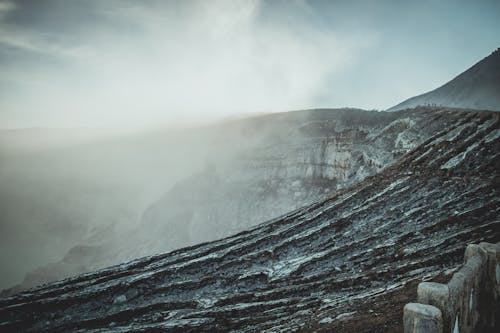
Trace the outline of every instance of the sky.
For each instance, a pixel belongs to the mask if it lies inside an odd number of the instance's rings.
[[[320,107],[352,107],[383,110],[413,96],[433,89],[443,84],[489,54],[500,46],[500,1],[434,0],[406,1],[392,0],[366,1],[248,0],[181,1],[75,0],[0,0],[0,128],[55,127],[134,128],[204,122],[258,112],[271,112]]]

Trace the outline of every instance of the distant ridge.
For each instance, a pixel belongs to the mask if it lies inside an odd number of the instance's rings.
[[[500,111],[500,48],[497,48],[494,52],[487,57],[483,59],[470,68],[442,86],[430,92],[410,98],[395,106],[386,111],[394,111],[421,106],[441,106],[489,110]]]

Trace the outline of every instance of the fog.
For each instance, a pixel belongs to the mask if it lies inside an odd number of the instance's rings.
[[[185,211],[203,221],[193,208],[210,190],[211,183],[205,180],[223,181],[228,174],[237,175],[224,198],[232,199],[232,194],[244,203],[248,183],[278,192],[282,184],[275,184],[263,166],[281,162],[276,156],[285,152],[272,150],[282,144],[302,139],[294,126],[307,126],[307,119],[294,117],[293,131],[283,125],[283,118],[271,117],[275,123],[249,121],[247,117],[307,108],[352,106],[370,109],[385,109],[411,96],[435,88],[486,55],[498,46],[495,32],[500,30],[497,3],[489,1],[450,6],[451,1],[425,1],[420,4],[403,4],[397,1],[258,1],[128,1],[0,0],[0,268],[0,289],[21,282],[26,273],[63,259],[70,265],[78,265],[66,256],[77,245],[94,246],[111,259],[88,266],[94,268],[113,263],[117,251],[129,251],[119,258],[148,253],[148,242],[159,243],[158,248],[166,249],[216,237],[201,224],[190,226],[189,236],[175,233],[186,217],[174,209],[187,201]],[[167,201],[164,221],[174,221],[175,228],[152,239],[155,229],[144,221],[149,208]],[[253,169],[252,153],[255,149],[271,159]],[[127,248],[129,237],[144,241],[143,249]],[[254,209],[255,221],[265,214],[248,198],[248,209]],[[238,173],[243,151],[248,174]],[[224,208],[224,202],[216,198],[208,204]],[[203,193],[188,193],[185,188],[205,188]],[[146,235],[137,231],[151,227]],[[295,197],[286,202],[292,207]],[[177,197],[176,190],[185,191]]]
[[[0,8],[0,128],[55,127],[130,128],[199,123],[250,112],[272,112],[315,107],[358,107],[368,109],[386,109],[407,98],[434,89],[497,48],[498,15],[499,6],[497,1],[426,1],[415,3],[402,3],[398,1],[266,1],[253,0],[237,1],[224,0],[210,1],[61,1],[1,0]]]
[[[203,170],[209,157],[220,162],[235,148],[232,143],[214,145],[212,131],[205,128],[181,129],[116,134],[111,137],[82,130],[76,134],[61,130],[44,130],[0,131],[3,144],[0,148],[0,261],[2,269],[0,288],[9,287],[22,281],[25,274],[41,266],[60,261],[76,245],[97,246],[107,245],[111,248],[133,243],[130,236],[116,237],[138,227],[144,210],[180,180]],[[113,253],[102,253],[102,258],[108,259],[107,264],[117,263],[120,257]],[[95,262],[96,267],[102,266],[103,262]],[[131,252],[140,253],[137,249],[131,248]],[[116,241],[117,246],[113,247],[109,244]]]
[[[278,203],[278,197],[273,197],[275,208],[262,206],[255,187],[272,179],[271,170],[282,165],[273,149],[301,142],[302,133],[296,129],[306,123],[308,118],[299,112],[287,117],[277,118],[262,116],[223,121],[213,125],[143,131],[107,133],[82,129],[78,131],[38,129],[0,131],[0,220],[0,261],[3,273],[0,280],[0,289],[22,282],[26,274],[43,267],[36,275],[26,280],[32,285],[53,273],[60,278],[67,272],[74,274],[118,263],[124,260],[166,251],[227,235],[281,214],[292,208],[299,201],[289,194],[286,205]],[[243,218],[227,218],[244,214]]]
[[[49,42],[50,36],[32,35],[24,31],[16,31],[12,34],[7,30],[0,35],[0,40],[8,46],[29,49],[41,55],[41,59],[50,58],[48,64],[31,64],[35,71],[8,74],[24,84],[9,97],[10,103],[2,106],[8,109],[33,110],[28,124],[56,127],[80,126],[135,127],[163,124],[196,123],[245,112],[277,111],[311,107],[318,96],[327,92],[326,81],[339,67],[346,65],[359,49],[370,44],[370,36],[339,36],[333,32],[317,29],[305,24],[290,25],[275,18],[262,18],[263,4],[258,1],[198,1],[150,2],[147,7],[143,3],[112,1],[108,2],[92,2],[93,10],[83,9],[85,29],[77,33],[78,43],[66,40]],[[306,20],[313,19],[305,3],[291,3],[294,10],[288,13],[285,5],[281,14],[284,18],[302,8]],[[23,121],[22,115],[10,115],[10,119],[3,119],[4,126],[14,126]],[[47,30],[47,22],[41,22],[41,26]],[[59,14],[68,14],[60,9]],[[63,21],[62,28],[69,24]]]

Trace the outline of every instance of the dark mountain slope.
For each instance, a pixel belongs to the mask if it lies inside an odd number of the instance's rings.
[[[393,163],[405,153],[446,127],[446,117],[428,121],[433,111],[424,109],[397,113],[375,112],[352,109],[314,109],[253,117],[177,133],[173,138],[161,133],[144,138],[136,137],[131,142],[114,141],[106,151],[98,155],[105,156],[107,169],[118,168],[123,164],[136,166],[124,172],[114,188],[119,188],[118,198],[128,192],[131,198],[124,204],[112,204],[113,195],[87,195],[86,215],[96,214],[91,224],[72,217],[71,208],[78,205],[59,201],[47,206],[53,208],[68,207],[65,226],[79,224],[101,226],[59,256],[58,261],[43,265],[27,274],[22,284],[0,294],[5,295],[41,284],[84,273],[137,258],[171,251],[182,247],[226,237],[293,210],[332,196],[336,192],[380,171]],[[122,207],[139,209],[140,198],[153,197],[142,210],[140,221],[120,221],[108,228],[102,228],[119,215]],[[47,183],[56,182],[64,171],[51,177],[33,177],[36,181],[28,181],[25,190],[31,197],[46,198],[52,196],[51,188],[35,186],[39,179],[48,179]],[[98,175],[81,181],[89,189],[84,192],[72,183],[62,183],[66,199],[75,194],[90,192],[91,184],[106,184],[107,180]],[[9,213],[16,204],[22,210],[36,205],[26,200],[6,200],[2,208]],[[3,189],[9,199],[17,191],[25,173],[11,179],[10,191]],[[147,170],[139,188],[130,187],[137,170]],[[15,245],[3,252],[10,262],[9,251],[19,252],[30,245],[12,241]],[[54,170],[64,154],[52,156],[50,165],[42,165],[42,170]],[[139,196],[138,192],[144,193],[163,186],[164,194]],[[30,220],[26,215],[14,221],[6,221],[16,226]],[[42,243],[52,245],[61,238],[70,238],[55,235]],[[80,166],[72,164],[70,174],[77,179]],[[75,161],[89,163],[84,150]],[[37,158],[30,158],[29,170],[39,163]],[[34,209],[32,216],[35,221],[44,213]],[[54,220],[54,214],[45,214],[48,226]],[[123,151],[120,158],[113,158],[113,151]],[[5,233],[4,242],[13,238],[13,233]],[[42,232],[34,232],[32,226],[25,228],[39,237]],[[87,147],[91,155],[95,154],[96,147]],[[11,168],[17,171],[23,168],[16,163]],[[169,178],[179,179],[168,187]],[[104,218],[99,212],[98,208],[108,212]],[[154,168],[145,161],[155,159]],[[76,235],[87,235],[78,228]],[[186,174],[180,180],[179,173]],[[202,160],[208,161],[204,167]]]
[[[389,109],[389,111],[393,111],[416,107],[416,106],[433,105],[464,108],[468,108],[500,111],[500,48],[493,52],[493,53],[476,64],[455,78],[444,85],[432,91],[409,99]]]
[[[407,154],[396,164],[327,200],[302,208],[234,236],[161,255],[138,260],[40,287],[0,301],[0,332],[64,332],[284,332],[297,331],[374,332],[401,331],[401,314],[404,303],[413,298],[414,284],[422,280],[439,278],[457,266],[467,243],[485,241],[495,242],[500,240],[500,177],[500,113],[435,109],[429,122],[446,119],[447,127]]]

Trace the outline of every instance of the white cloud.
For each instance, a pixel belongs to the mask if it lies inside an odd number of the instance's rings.
[[[77,43],[62,46],[37,36],[33,39],[17,34],[13,40],[8,35],[0,34],[0,41],[30,50],[64,57],[73,66],[51,72],[44,77],[46,88],[22,92],[30,97],[12,105],[15,109],[29,109],[35,106],[40,111],[30,120],[39,122],[58,121],[57,126],[114,126],[118,125],[131,126],[163,122],[203,121],[240,112],[269,111],[314,107],[318,96],[323,95],[328,88],[327,81],[339,68],[344,68],[370,41],[366,36],[361,40],[355,36],[337,36],[334,32],[318,29],[300,20],[296,26],[285,25],[277,20],[260,21],[263,8],[259,1],[197,1],[166,6],[145,7],[138,3],[113,2],[113,6],[101,9],[103,13],[126,29],[120,32],[115,29],[89,29],[88,35]],[[299,9],[309,15],[305,2],[296,2]]]

